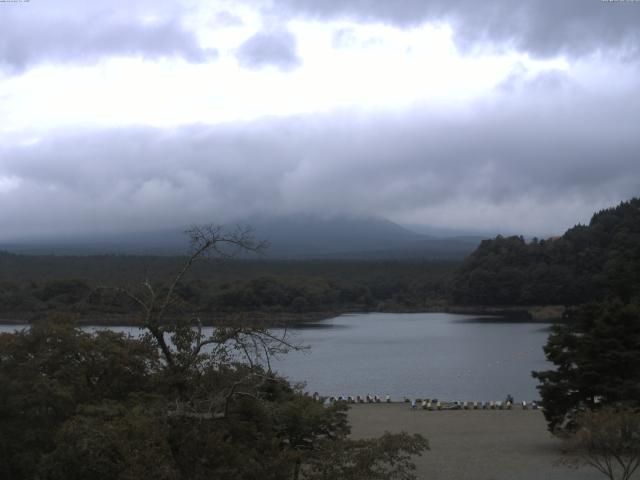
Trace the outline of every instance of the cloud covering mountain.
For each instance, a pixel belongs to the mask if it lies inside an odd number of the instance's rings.
[[[637,133],[640,109],[638,47],[640,3],[587,1],[544,2],[470,1],[302,1],[246,2],[137,2],[130,8],[119,2],[67,2],[62,6],[37,2],[0,4],[0,218],[2,240],[68,232],[107,232],[152,229],[205,221],[230,221],[256,214],[376,215],[402,223],[544,235],[563,231],[578,219],[586,222],[593,211],[640,193],[640,139]]]

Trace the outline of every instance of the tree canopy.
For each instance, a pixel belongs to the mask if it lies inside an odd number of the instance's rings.
[[[557,369],[532,373],[540,382],[539,389],[544,405],[544,413],[551,431],[573,428],[575,416],[581,411],[597,409],[603,406],[615,405],[630,408],[640,408],[640,304],[637,300],[626,304],[618,299],[589,304],[572,311],[569,323],[555,326],[544,349],[548,360],[554,364]]]
[[[512,305],[553,304],[576,305],[613,295],[627,301],[640,293],[640,198],[634,198],[615,207],[595,213],[588,226],[576,225],[560,237],[543,240],[533,239],[528,242],[521,236],[503,237],[483,241],[476,250],[465,261],[454,279],[452,290],[453,301],[460,304],[493,305]]]
[[[228,315],[259,313],[263,317],[302,318],[351,311],[422,309],[445,302],[451,275],[458,264],[454,262],[414,261],[367,261],[309,260],[214,259],[194,265],[189,274],[176,288],[175,294],[200,316],[204,324],[211,324]],[[172,279],[171,274],[181,267],[187,257],[151,257],[107,255],[101,256],[65,257],[18,255],[0,252],[0,317],[19,319],[37,318],[52,312],[66,311],[80,316],[82,322],[132,324],[136,304],[128,297],[118,294],[112,287],[137,284],[147,274],[156,289],[164,289]]]
[[[146,280],[139,289],[123,291],[139,309],[144,335],[136,339],[109,331],[86,333],[67,318],[38,322],[22,332],[0,335],[0,477],[11,480],[35,479],[68,480],[229,479],[414,479],[412,458],[429,447],[421,435],[387,434],[378,439],[351,441],[346,415],[347,405],[342,402],[324,405],[270,370],[269,355],[296,347],[251,323],[216,327],[206,336],[197,317],[176,315],[181,299],[177,292],[192,263],[212,250],[226,256],[226,246],[250,249],[258,247],[245,232],[228,233],[216,228],[192,230],[193,252],[171,282],[161,288]]]

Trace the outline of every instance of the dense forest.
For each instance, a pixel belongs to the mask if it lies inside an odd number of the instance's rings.
[[[551,304],[574,305],[609,296],[616,296],[626,301],[640,293],[640,198],[635,198],[618,206],[595,213],[588,225],[576,225],[560,237],[543,240],[534,239],[528,242],[522,236],[502,237],[483,241],[475,252],[466,259],[453,282],[451,295],[454,303],[476,305],[516,305]]]
[[[247,312],[303,314],[352,311],[424,309],[445,303],[451,277],[459,263],[442,261],[391,261],[212,259],[196,264],[178,290],[181,311],[197,312],[206,324],[228,313]],[[102,321],[107,317],[118,318],[134,310],[133,302],[118,287],[135,287],[147,278],[160,288],[184,261],[184,257],[102,255],[98,256],[35,256],[0,253],[0,318],[25,320],[43,313],[63,310],[87,317],[89,321]]]
[[[640,293],[640,198],[594,214],[589,225],[576,225],[559,238],[525,240],[522,236],[501,237],[484,241],[464,262],[423,260],[336,260],[212,259],[197,264],[179,286],[180,312],[197,312],[205,323],[215,322],[222,316],[242,312],[304,316],[312,313],[328,315],[348,311],[413,311],[470,306],[485,307],[541,305],[576,305],[613,295],[625,301]],[[29,320],[50,311],[74,312],[88,321],[122,321],[133,309],[132,299],[123,294],[120,287],[133,288],[146,279],[160,288],[184,261],[185,257],[114,255],[71,256],[25,255],[0,252],[0,320]]]

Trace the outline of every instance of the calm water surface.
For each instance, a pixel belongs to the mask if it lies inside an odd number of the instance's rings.
[[[531,400],[539,397],[535,388],[536,382],[531,376],[531,371],[550,368],[541,349],[548,335],[548,325],[536,323],[511,323],[498,319],[446,314],[377,314],[345,315],[320,323],[321,328],[309,328],[292,332],[296,341],[312,346],[308,353],[293,352],[276,362],[274,368],[293,381],[307,381],[307,390],[329,395],[390,395],[394,398],[409,397],[435,398],[451,400],[502,400],[509,392],[517,399]]]
[[[438,313],[408,314],[369,314],[345,315],[303,328],[289,329],[292,342],[311,347],[307,351],[290,353],[272,362],[273,368],[294,382],[306,381],[308,392],[316,391],[324,395],[360,395],[375,394],[400,399],[404,396],[453,400],[501,400],[510,393],[518,400],[530,400],[539,398],[530,371],[551,368],[544,358],[542,348],[548,335],[547,325],[538,323],[506,322],[500,319]],[[117,327],[113,330],[137,334],[140,330],[130,327]],[[13,331],[16,326],[0,326],[0,331]]]

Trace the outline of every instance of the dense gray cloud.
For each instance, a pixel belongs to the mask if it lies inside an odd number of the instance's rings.
[[[465,50],[488,43],[511,46],[538,56],[552,56],[557,54],[582,55],[601,50],[607,52],[615,50],[628,57],[636,56],[640,51],[640,2],[627,1],[575,0],[550,1],[544,0],[395,0],[278,0],[273,2],[272,8],[288,15],[300,15],[318,18],[339,18],[346,17],[360,21],[380,21],[403,26],[415,25],[427,21],[448,22],[452,25],[455,38],[459,46]]]
[[[500,93],[492,101],[479,104],[465,113],[429,113],[417,107],[402,114],[360,114],[349,112],[263,120],[241,124],[189,127],[170,130],[139,128],[61,133],[35,144],[0,146],[0,222],[3,226],[2,238],[45,232],[106,231],[173,226],[198,221],[222,221],[254,214],[299,213],[376,215],[402,221],[450,227],[497,229],[542,235],[558,233],[578,221],[588,221],[590,212],[640,193],[640,139],[636,130],[640,99],[624,91],[600,96],[570,89],[549,97],[544,78],[512,80],[508,94]]]
[[[176,8],[163,7],[162,3],[139,2],[133,5],[115,2],[87,2],[69,1],[63,10],[57,2],[37,2],[2,4],[0,8],[0,69],[12,73],[23,71],[32,65],[44,62],[82,63],[95,61],[102,57],[117,55],[153,58],[166,57],[181,57],[190,62],[202,62],[215,58],[218,53],[214,50],[201,48],[194,34],[186,29],[181,22],[181,15],[185,12]]]
[[[297,67],[301,64],[301,59],[297,56],[296,49],[296,39],[288,30],[269,31],[259,32],[251,37],[238,48],[237,57],[240,65],[246,68],[262,68],[266,66],[274,66],[279,69],[286,71],[291,70]]]

